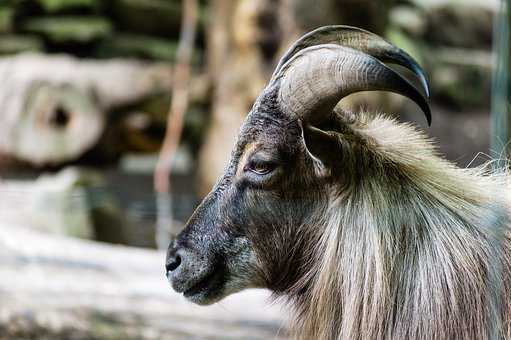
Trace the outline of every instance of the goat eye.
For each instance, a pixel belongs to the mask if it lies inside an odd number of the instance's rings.
[[[249,171],[254,173],[258,175],[264,175],[268,174],[274,170],[276,166],[275,167],[275,163],[265,161],[261,161],[259,160],[257,161],[250,161],[244,168],[245,171]]]

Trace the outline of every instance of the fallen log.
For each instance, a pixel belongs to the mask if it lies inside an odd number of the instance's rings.
[[[150,64],[125,60],[88,60],[82,61],[69,56],[48,56],[33,54],[25,54],[0,59],[0,101],[0,153],[37,165],[55,165],[77,158],[97,142],[105,126],[106,112],[113,107],[134,103],[154,93],[168,93],[171,86],[172,70],[168,64]]]
[[[260,291],[251,291],[235,295],[218,304],[207,307],[195,306],[171,290],[164,276],[163,270],[164,252],[109,245],[57,236],[52,236],[17,226],[5,225],[0,223],[0,339],[191,339],[277,339],[286,337],[282,327],[282,310],[276,305],[268,306],[267,293]]]

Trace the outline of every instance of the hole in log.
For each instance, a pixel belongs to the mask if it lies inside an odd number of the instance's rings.
[[[50,124],[59,128],[65,128],[68,123],[70,119],[70,113],[65,109],[59,106],[58,105],[55,109],[54,113],[50,121]]]

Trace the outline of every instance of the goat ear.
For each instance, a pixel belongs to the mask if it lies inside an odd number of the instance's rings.
[[[306,151],[313,160],[319,175],[326,175],[330,174],[340,160],[341,154],[339,135],[335,132],[325,131],[309,125],[306,125],[302,127],[302,133]]]

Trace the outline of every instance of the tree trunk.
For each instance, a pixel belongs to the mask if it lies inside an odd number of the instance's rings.
[[[255,99],[265,85],[280,54],[298,37],[305,32],[322,25],[335,24],[349,24],[365,28],[377,33],[384,32],[390,0],[383,1],[359,0],[320,0],[313,3],[303,0],[213,0],[210,6],[211,18],[215,18],[209,23],[208,36],[208,66],[214,90],[211,126],[201,151],[199,175],[200,179],[199,195],[205,195],[222,172],[228,160],[229,152],[233,145],[239,128]]]
[[[205,195],[223,169],[228,159],[229,151],[233,146],[238,129],[250,107],[267,80],[273,59],[265,57],[264,44],[268,44],[268,36],[264,30],[262,19],[262,14],[276,9],[272,1],[268,0],[249,1],[215,0],[210,4],[211,18],[216,18],[209,23],[208,46],[208,66],[214,89],[212,108],[212,122],[203,147],[200,154],[199,185],[200,195]],[[276,14],[265,14],[270,17]]]

